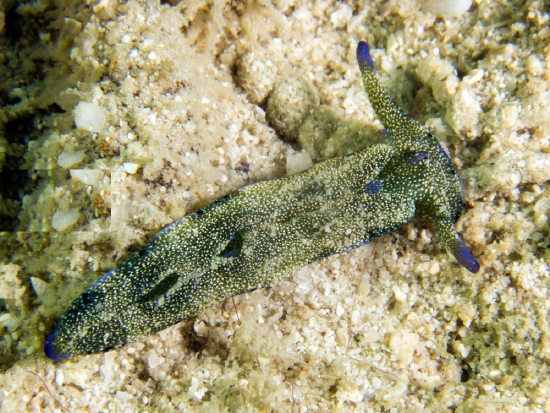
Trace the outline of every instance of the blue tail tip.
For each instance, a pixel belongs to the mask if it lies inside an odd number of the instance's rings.
[[[55,350],[54,345],[55,345],[56,331],[54,330],[47,338],[44,345],[44,351],[46,356],[51,359],[55,361],[60,361],[65,359],[69,357],[68,355],[62,353]]]
[[[480,264],[474,257],[463,242],[464,241],[460,240],[460,244],[456,252],[455,257],[459,263],[461,265],[469,271],[474,274],[478,272],[480,268]]]
[[[375,68],[372,58],[371,58],[369,45],[366,42],[362,41],[358,43],[357,50],[357,59],[360,66],[363,67],[365,66]]]

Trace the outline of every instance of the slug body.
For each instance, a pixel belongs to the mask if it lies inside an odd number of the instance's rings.
[[[416,217],[434,220],[439,238],[460,264],[472,272],[479,271],[479,265],[455,231],[454,225],[462,210],[462,188],[455,168],[436,139],[416,121],[403,114],[381,85],[366,43],[361,42],[356,51],[365,86],[373,107],[389,134],[388,143],[374,146],[347,156],[325,161],[297,175],[244,187],[204,208],[175,222],[160,232],[126,261],[106,274],[75,300],[46,341],[45,354],[57,361],[74,355],[100,353],[118,348],[171,326],[229,297],[267,286],[307,264],[323,257],[358,247],[398,227]]]

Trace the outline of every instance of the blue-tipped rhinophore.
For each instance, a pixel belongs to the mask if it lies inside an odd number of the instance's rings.
[[[366,42],[362,41],[358,43],[358,45],[356,53],[357,53],[357,58],[359,66],[367,66],[372,68],[375,69],[375,66],[370,54],[370,50],[369,46]]]
[[[460,265],[461,265],[468,270],[473,273],[477,273],[480,269],[480,265],[479,263],[468,249],[460,237],[459,238],[458,249],[454,255]]]

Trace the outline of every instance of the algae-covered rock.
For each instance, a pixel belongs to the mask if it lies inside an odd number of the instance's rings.
[[[315,93],[309,83],[302,79],[294,79],[290,80],[284,80],[277,84],[269,96],[267,104],[266,117],[269,123],[286,142],[295,142],[298,134],[298,131],[303,121],[315,105],[317,100]]]
[[[308,115],[300,126],[298,133],[297,140],[299,144],[310,156],[315,162],[349,154],[378,142],[384,138],[384,130],[358,122],[346,122],[334,114],[334,110],[327,106],[322,105],[314,110]]]

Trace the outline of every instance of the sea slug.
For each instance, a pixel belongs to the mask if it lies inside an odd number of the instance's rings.
[[[360,42],[357,49],[357,56],[365,87],[375,111],[388,133],[388,142],[371,147],[344,157],[333,158],[296,175],[243,187],[196,212],[183,217],[162,230],[139,251],[102,277],[73,302],[45,343],[45,355],[57,361],[71,356],[104,352],[118,348],[171,326],[229,297],[267,286],[307,264],[327,256],[359,247],[415,218],[432,220],[441,241],[463,267],[474,273],[479,270],[479,265],[453,227],[462,210],[462,190],[456,169],[434,136],[400,110],[382,86],[366,43]]]

